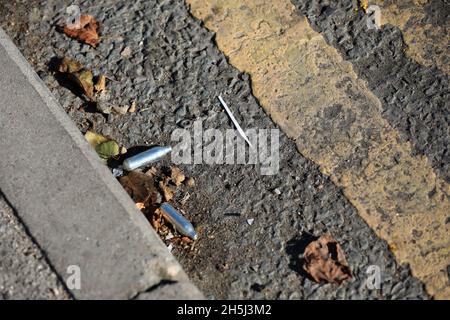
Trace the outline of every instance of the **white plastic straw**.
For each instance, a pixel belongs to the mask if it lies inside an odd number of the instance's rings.
[[[245,133],[236,120],[231,111],[221,96],[219,94],[219,97],[218,97],[220,101],[227,113],[230,118],[234,124],[238,132],[241,136],[249,145],[249,146],[253,148],[253,147]]]

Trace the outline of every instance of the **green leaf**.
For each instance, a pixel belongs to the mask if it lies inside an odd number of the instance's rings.
[[[104,142],[98,145],[95,149],[98,154],[102,159],[106,161],[110,158],[119,155],[119,146],[116,141],[112,140],[110,141]]]

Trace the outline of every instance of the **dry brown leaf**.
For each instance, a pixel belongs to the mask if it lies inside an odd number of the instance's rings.
[[[193,242],[194,241],[190,238],[186,236],[183,236],[181,239],[181,241],[185,244],[189,244]]]
[[[303,269],[317,282],[325,282],[341,284],[344,281],[352,278],[351,273],[346,260],[345,255],[339,244],[332,238],[330,234],[325,234],[315,241],[311,242],[306,248],[304,252],[304,258]]]
[[[79,71],[83,69],[83,68],[82,64],[78,61],[77,60],[65,57],[59,62],[58,70],[59,72],[64,73],[74,73]]]
[[[169,240],[172,244],[176,245],[180,245],[182,241],[180,236],[175,236]]]
[[[94,85],[93,74],[91,70],[85,69],[81,63],[74,59],[64,57],[60,62],[57,70],[61,73],[65,74],[69,80],[73,83],[91,100],[93,100],[94,94]]]
[[[161,191],[162,192],[165,199],[165,201],[169,201],[173,199],[175,191],[167,185],[170,179],[169,177],[165,177],[162,181],[159,182],[159,186]]]
[[[145,207],[144,203],[140,202],[138,202],[137,201],[136,206],[139,210],[141,210],[145,209]]]
[[[89,70],[83,70],[74,74],[76,77],[79,84],[88,98],[93,99],[94,89],[93,79],[93,75],[91,71]]]
[[[185,176],[180,169],[174,166],[172,166],[171,169],[171,179],[173,183],[177,186],[181,185],[181,184],[185,179],[186,178]]]
[[[95,48],[99,42],[100,38],[98,34],[99,24],[92,16],[88,15],[81,15],[79,25],[64,25],[63,32],[68,36],[75,39],[88,44]]]
[[[152,215],[150,223],[152,224],[153,228],[158,232],[161,227],[161,220],[162,214],[160,208],[156,209],[153,215]]]
[[[142,203],[147,209],[156,202],[157,196],[157,192],[154,186],[154,180],[149,176],[143,173],[136,171],[131,171],[128,175],[120,177],[119,181],[123,187],[131,197],[135,203]]]
[[[69,78],[79,85],[79,86],[83,91],[86,96],[91,100],[93,99],[94,91],[93,75],[91,71],[89,70],[84,70],[77,72],[68,74]]]
[[[156,167],[151,167],[144,173],[146,174],[153,177],[154,176],[156,175],[157,171]]]
[[[100,75],[98,78],[94,87],[96,92],[99,93],[105,90],[106,88],[106,76],[104,75]]]

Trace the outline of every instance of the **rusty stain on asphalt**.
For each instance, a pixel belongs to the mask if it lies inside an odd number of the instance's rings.
[[[450,289],[448,285],[447,267],[450,263],[450,250],[449,225],[446,220],[450,211],[450,186],[436,175],[424,156],[412,156],[410,143],[400,142],[398,133],[382,118],[380,102],[357,76],[350,63],[344,61],[337,51],[326,43],[322,36],[311,28],[305,18],[299,15],[289,0],[187,0],[195,17],[204,21],[207,28],[215,32],[217,44],[235,67],[251,75],[253,93],[265,110],[290,138],[295,140],[299,151],[304,155],[320,165],[322,172],[330,176],[335,184],[342,187],[345,195],[357,209],[359,213],[378,235],[388,242],[398,262],[410,264],[413,275],[424,282],[428,292],[436,298],[450,299]]]

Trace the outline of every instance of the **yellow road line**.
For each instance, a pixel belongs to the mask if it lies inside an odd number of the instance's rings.
[[[437,298],[450,298],[446,267],[450,264],[450,248],[449,225],[445,222],[450,213],[449,197],[450,187],[437,176],[424,157],[412,156],[410,144],[401,142],[398,134],[381,116],[380,102],[357,77],[350,64],[344,61],[335,49],[327,45],[322,36],[314,31],[303,17],[299,16],[288,0],[186,0],[191,6],[191,14],[204,21],[207,28],[215,32],[217,44],[236,68],[251,75],[253,92],[265,110],[290,138],[295,139],[299,152],[320,165],[321,170],[343,189],[346,196],[353,204],[361,215],[380,237],[386,239],[399,262],[411,264],[412,274],[424,282],[429,293]]]
[[[390,24],[398,27],[402,32],[404,40],[407,45],[406,54],[419,63],[428,67],[436,66],[450,76],[450,66],[448,57],[450,38],[448,20],[445,25],[443,20],[439,26],[420,22],[426,15],[424,6],[430,2],[429,0],[404,0],[395,2],[383,0],[370,0],[369,5],[379,5],[381,16],[381,25]]]

